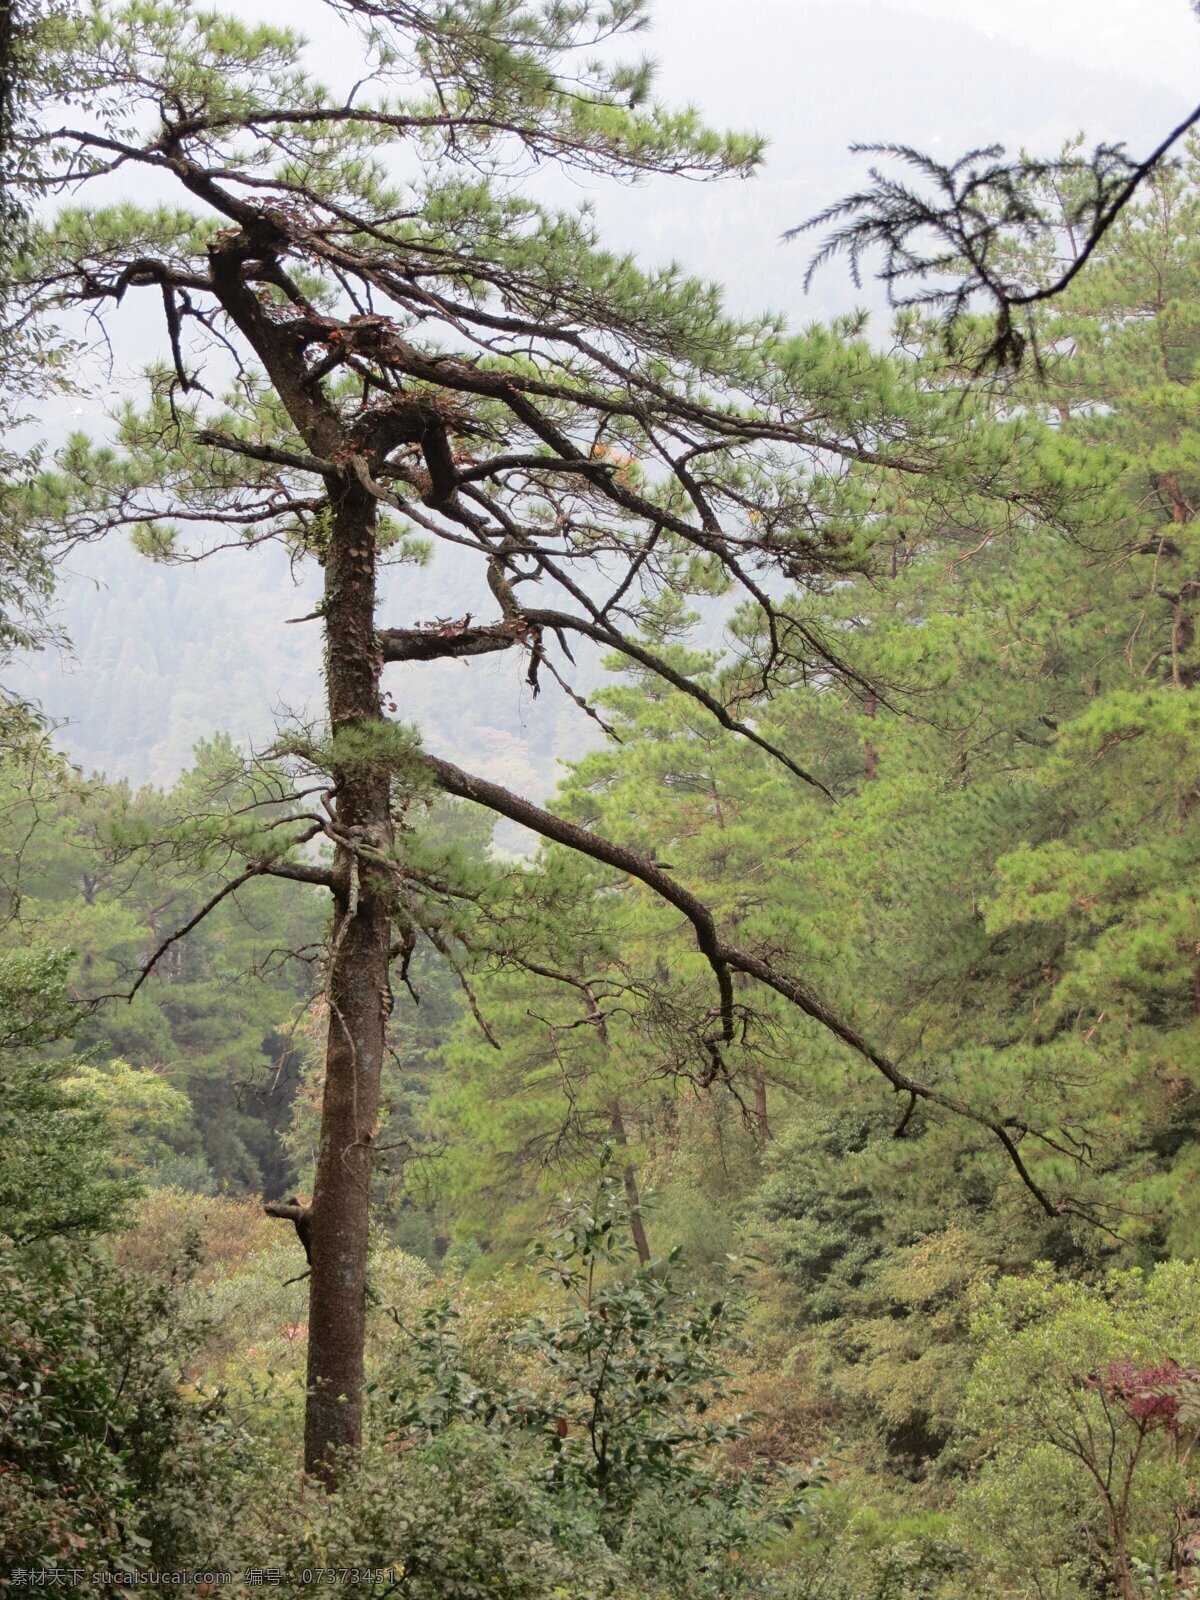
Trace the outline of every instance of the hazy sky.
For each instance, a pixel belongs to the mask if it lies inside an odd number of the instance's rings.
[[[880,7],[898,14],[978,31],[984,51],[989,38],[1028,48],[1039,56],[1079,68],[1117,73],[1177,92],[1186,98],[1193,90],[1200,60],[1200,26],[1188,0],[880,0]],[[874,41],[858,30],[854,3],[835,4],[830,0],[737,0],[657,0],[654,9],[654,48],[670,75],[673,46],[689,34],[719,66],[731,34],[755,38],[762,47],[760,67],[767,76],[788,75],[788,47],[802,49],[805,29],[815,11],[842,12],[848,68],[856,56],[870,56]],[[828,83],[830,97],[838,96],[845,86],[832,79]]]
[[[1022,45],[1032,45],[1040,54],[1066,63],[1128,74],[1188,97],[1196,90],[1200,27],[1187,0],[885,0],[895,10],[946,21],[968,23],[989,35]]]
[[[899,140],[949,156],[993,140],[1050,153],[1079,129],[1093,139],[1127,138],[1132,152],[1145,153],[1200,100],[1200,24],[1186,0],[655,0],[653,29],[631,45],[658,58],[660,98],[697,104],[715,124],[756,129],[770,138],[768,160],[752,181],[702,184],[665,180],[630,188],[600,183],[557,183],[557,198],[593,200],[604,239],[654,265],[672,259],[721,282],[738,310],[782,309],[800,323],[880,299],[877,289],[855,290],[838,264],[824,270],[807,298],[800,286],[809,246],[781,244],[781,233],[844,194],[864,169],[845,152],[850,141]],[[192,685],[152,667],[149,640],[143,646],[162,701],[157,715],[165,726],[200,689],[215,694],[184,718],[193,738],[217,722],[236,735],[264,737],[279,692],[277,664],[296,597],[279,595],[253,559],[237,557],[155,578],[196,596],[195,647],[229,589],[259,596],[261,624],[214,674],[216,685]],[[112,331],[120,371],[100,382],[98,398],[68,400],[46,422],[52,436],[68,426],[102,430],[105,399],[133,389],[132,367],[161,349],[161,330],[149,310],[130,295]],[[232,0],[231,11],[293,23],[313,40],[313,59],[336,78],[354,78],[351,36],[317,0]],[[43,657],[22,681],[58,717],[80,716],[79,685],[110,670],[111,649],[71,670]],[[105,551],[78,551],[63,590],[63,621],[78,641],[93,636],[96,584],[105,584]],[[114,774],[170,776],[141,753],[88,746],[85,726],[64,729],[64,744]],[[261,677],[260,693],[225,705],[219,682],[232,681],[235,669]],[[293,699],[319,690],[316,659],[297,654]],[[181,610],[177,658],[187,658],[189,612]],[[436,614],[457,614],[462,596],[446,595]],[[121,634],[137,647],[137,617],[127,617]],[[411,620],[398,592],[396,623]],[[536,715],[557,714],[544,695]],[[257,644],[271,645],[258,668]],[[523,736],[519,715],[510,731]]]
[[[727,282],[739,302],[779,304],[804,320],[861,299],[827,273],[807,304],[798,291],[805,245],[779,247],[779,233],[842,195],[865,167],[845,153],[850,142],[898,140],[947,156],[992,141],[1049,152],[1081,129],[1091,140],[1125,138],[1136,153],[1146,152],[1200,100],[1200,24],[1187,0],[736,0],[657,0],[647,46],[660,63],[659,84],[663,99],[694,101],[717,123],[758,129],[771,141],[765,167],[749,185],[717,185],[698,196],[694,188],[656,183],[644,202],[622,203],[610,193],[598,197],[605,226],[654,255],[672,253]]]
[[[725,285],[740,310],[780,309],[805,322],[879,297],[854,290],[839,270],[825,271],[807,299],[800,288],[808,243],[781,244],[782,233],[844,194],[863,174],[866,163],[847,154],[850,143],[895,140],[949,156],[992,141],[1051,153],[1079,130],[1090,139],[1125,139],[1134,153],[1145,153],[1200,100],[1200,26],[1189,0],[651,0],[652,27],[626,42],[630,54],[648,53],[658,61],[657,96],[668,104],[693,103],[715,124],[758,131],[768,137],[768,158],[753,180],[701,184],[668,178],[631,187],[543,174],[539,185],[563,204],[586,197],[595,204],[606,240],[653,263],[673,259]],[[233,12],[295,26],[310,39],[312,70],[343,87],[359,77],[356,34],[318,0],[224,0]],[[140,363],[155,351],[160,330],[132,305],[117,321],[117,349]]]

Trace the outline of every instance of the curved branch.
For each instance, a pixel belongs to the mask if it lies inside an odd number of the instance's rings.
[[[422,759],[443,791],[475,802],[525,826],[536,833],[639,879],[684,915],[693,926],[698,946],[712,968],[718,984],[723,1038],[728,1041],[734,1037],[734,1001],[731,975],[711,911],[694,895],[667,875],[661,868],[633,850],[615,844],[483,778],[468,773],[441,758],[425,755]]]
[[[734,1008],[731,972],[740,971],[775,991],[870,1063],[895,1090],[939,1106],[983,1128],[999,1141],[1024,1186],[1048,1216],[1057,1217],[1079,1209],[1066,1200],[1055,1202],[1036,1181],[1019,1153],[1017,1136],[1029,1130],[1017,1120],[992,1117],[908,1075],[821,998],[819,994],[799,978],[778,971],[761,956],[720,939],[711,909],[647,858],[548,811],[486,779],[465,772],[448,761],[426,754],[422,759],[439,786],[447,793],[472,801],[593,860],[600,861],[636,878],[684,915],[694,928],[697,945],[711,966],[718,983],[723,1039],[733,1039]]]
[[[110,993],[94,997],[95,1001],[121,999],[131,1002],[167,951],[196,927],[225,899],[253,878],[261,875],[264,869],[260,864],[255,864],[217,891],[200,909],[194,916],[164,939],[144,962],[140,973],[129,992]]]
[[[333,888],[332,875],[325,869],[297,863],[266,859],[254,862],[246,870],[224,885],[204,903],[192,917],[163,940],[144,962],[140,974],[129,991],[108,993],[93,997],[91,1003],[116,999],[131,1002],[169,949],[197,927],[223,901],[255,877],[267,875]],[[314,827],[292,842],[297,845],[305,843],[321,831],[320,827]]]
[[[795,762],[787,753],[731,714],[718,698],[646,647],[611,625],[546,608],[527,608],[518,619],[471,628],[451,625],[446,629],[383,629],[377,633],[385,663],[467,657],[500,651],[527,640],[530,628],[573,632],[603,644],[654,672],[672,687],[703,705],[723,727],[762,749],[798,777],[832,800],[834,795],[819,779]]]
[[[608,646],[651,670],[673,687],[702,704],[723,727],[742,736],[778,761],[795,775],[832,800],[834,795],[818,778],[800,766],[782,750],[745,723],[733,717],[725,706],[704,687],[673,668],[662,658],[608,623],[602,625],[552,610],[530,608],[523,613],[530,623],[539,627],[574,631]]]
[[[1200,122],[1200,106],[1197,106],[1160,144],[1144,161],[1134,166],[1128,180],[1098,216],[1084,245],[1070,265],[1054,283],[1036,290],[1010,294],[1005,297],[1010,305],[1028,305],[1049,299],[1063,292],[1083,268],[1097,247],[1144,180],[1156,170],[1172,147]]]
[[[262,875],[323,887],[332,891],[335,886],[334,874],[329,869],[304,863],[294,863],[278,861],[261,864],[259,869]]]
[[[938,191],[932,199],[874,167],[870,169],[871,186],[837,202],[784,234],[785,240],[829,223],[837,224],[809,262],[804,281],[807,290],[817,269],[839,252],[847,254],[854,283],[860,283],[860,259],[874,245],[882,248],[885,260],[877,275],[887,286],[890,303],[898,307],[926,306],[943,309],[947,340],[977,291],[986,292],[995,307],[995,331],[978,365],[1018,366],[1030,339],[1039,374],[1043,366],[1032,321],[1024,334],[1014,324],[1013,311],[1025,312],[1064,293],[1083,270],[1141,185],[1159,169],[1173,146],[1200,123],[1199,105],[1141,163],[1129,160],[1122,144],[1099,144],[1090,159],[1037,159],[1027,156],[1005,163],[1002,145],[973,150],[948,165],[903,144],[853,145],[852,152],[885,155],[916,169]],[[1050,233],[1054,225],[1038,203],[1033,185],[1066,173],[1089,177],[1094,192],[1067,219],[1086,234],[1069,265],[1051,282],[1028,289],[1012,282],[991,258],[1008,231],[1026,239]],[[958,282],[919,288],[935,273],[957,273],[965,268]],[[915,284],[911,294],[898,291],[904,283]]]
[[[312,1207],[301,1203],[297,1196],[286,1202],[266,1202],[263,1206],[264,1214],[272,1218],[291,1221],[295,1228],[298,1238],[304,1249],[310,1268],[312,1264]],[[287,1280],[291,1282],[299,1280]]]

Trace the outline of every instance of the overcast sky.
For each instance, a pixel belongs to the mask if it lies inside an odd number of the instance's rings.
[[[597,197],[607,229],[655,257],[671,253],[726,282],[746,310],[766,300],[805,320],[861,300],[835,272],[825,274],[807,303],[798,290],[806,245],[779,246],[779,233],[841,196],[865,168],[846,154],[850,142],[901,141],[947,157],[992,141],[1051,153],[1078,130],[1095,139],[1125,139],[1134,153],[1144,154],[1200,100],[1200,24],[1187,0],[735,0],[656,0],[648,47],[659,63],[659,89],[665,101],[695,101],[713,122],[759,130],[770,140],[765,167],[750,184],[714,186],[699,196],[694,188],[659,183],[631,204],[608,193]]]
[[[1067,64],[1128,74],[1187,98],[1195,94],[1200,30],[1187,0],[885,0],[895,10],[945,21],[968,22],[988,35],[1035,48],[1040,54]]]
[[[840,263],[824,269],[808,298],[800,285],[809,245],[780,243],[781,233],[839,197],[862,175],[864,163],[847,156],[850,141],[897,140],[949,156],[995,141],[1050,154],[1080,129],[1092,140],[1125,138],[1134,154],[1146,154],[1200,99],[1200,25],[1188,0],[654,0],[654,29],[631,43],[658,58],[660,98],[697,104],[712,123],[763,132],[771,143],[764,169],[751,181],[703,184],[664,180],[633,188],[559,183],[556,194],[593,200],[605,240],[656,265],[672,259],[724,285],[739,311],[783,310],[801,324],[865,303],[880,305],[878,291],[853,289]],[[313,39],[313,59],[336,78],[354,78],[351,36],[317,0],[234,0],[229,10],[295,24]],[[131,295],[114,330],[119,372],[99,385],[101,396],[132,392],[131,366],[161,349],[161,329]],[[196,639],[228,586],[262,586],[261,563],[236,558],[158,576],[170,585],[200,586]],[[63,590],[63,621],[77,640],[86,637],[98,583],[104,584],[104,549],[77,552]],[[57,717],[75,715],[80,679],[110,669],[97,660],[82,661],[73,675],[43,657],[23,683]],[[196,737],[216,718],[235,736],[264,736],[279,689],[265,670],[258,700],[196,711]],[[103,428],[102,399],[66,401],[46,423],[52,436],[66,427]],[[281,626],[295,600],[281,598],[264,582],[259,634],[268,642],[299,631]],[[111,772],[144,776],[147,768],[121,750],[89,749],[80,741],[80,754]],[[160,673],[163,724],[189,686]],[[315,663],[297,661],[297,694],[319,689]],[[227,666],[255,668],[251,640]],[[462,609],[461,596],[445,596],[444,615]],[[86,734],[66,728],[62,736],[68,748]],[[177,655],[186,658],[189,640],[180,634]],[[136,635],[136,617],[122,624]]]
[[[856,291],[840,264],[822,272],[807,298],[801,288],[810,240],[782,244],[781,234],[846,193],[864,175],[866,160],[848,155],[851,142],[898,141],[947,157],[993,141],[1051,154],[1078,131],[1090,139],[1126,139],[1133,154],[1146,154],[1200,100],[1200,25],[1188,0],[651,0],[652,27],[628,41],[629,54],[649,53],[658,63],[657,96],[668,104],[693,103],[716,125],[760,132],[768,139],[767,159],[755,178],[703,184],[668,178],[635,186],[541,175],[541,188],[563,204],[586,196],[597,208],[604,240],[658,265],[671,259],[726,285],[730,301],[741,311],[782,310],[801,323],[881,300],[877,290]],[[359,78],[356,33],[318,0],[225,0],[232,12],[294,26],[309,38],[311,69],[342,88]],[[161,330],[131,303],[114,322],[119,365],[139,365],[156,354]],[[117,377],[117,393],[136,386]]]
[[[1200,24],[1188,0],[651,0],[652,27],[629,42],[630,54],[650,53],[658,63],[658,94],[667,104],[695,103],[712,123],[760,132],[770,140],[767,162],[750,183],[699,185],[667,179],[630,190],[604,183],[555,186],[555,193],[586,193],[596,204],[608,240],[656,262],[673,258],[726,285],[739,310],[780,309],[805,322],[869,299],[827,273],[806,301],[800,290],[806,244],[780,245],[781,233],[844,194],[865,168],[846,154],[851,142],[900,141],[947,156],[993,141],[1050,153],[1080,130],[1092,141],[1122,139],[1143,155],[1200,100]],[[349,83],[358,75],[351,31],[331,22],[319,0],[234,0],[235,8],[294,25],[311,37],[317,69]]]
[[[879,8],[906,18],[952,25],[948,48],[971,52],[965,30],[978,32],[983,55],[990,39],[1026,48],[1038,56],[1072,67],[1117,73],[1174,92],[1187,100],[1194,87],[1200,52],[1200,27],[1188,0],[879,0]],[[687,39],[694,42],[697,60],[707,57],[724,76],[730,34],[755,41],[761,48],[758,67],[765,76],[784,79],[800,65],[788,52],[803,52],[805,31],[815,13],[841,14],[847,80],[852,76],[855,60],[875,54],[876,42],[857,27],[861,10],[852,0],[837,5],[831,0],[730,0],[655,0],[652,40],[664,70],[663,82],[678,81],[678,49]],[[748,93],[744,107],[753,110],[754,81],[742,81],[739,75],[730,79],[732,94]],[[847,85],[831,75],[828,81],[829,98],[840,98]]]

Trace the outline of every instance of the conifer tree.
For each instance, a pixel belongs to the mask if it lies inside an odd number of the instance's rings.
[[[73,439],[29,510],[49,532],[74,540],[130,527],[148,554],[176,560],[274,538],[321,569],[328,725],[294,732],[278,748],[294,780],[281,816],[281,790],[265,783],[261,804],[190,833],[239,863],[209,906],[264,873],[326,888],[333,907],[327,963],[328,1037],[314,1197],[306,1464],[322,1476],[360,1439],[369,1189],[392,992],[422,929],[436,944],[464,892],[453,859],[410,832],[433,793],[472,801],[642,884],[690,928],[715,994],[689,1034],[710,1080],[738,1035],[734,974],[758,981],[868,1059],[895,1091],[966,1112],[999,1140],[1033,1194],[1052,1210],[1018,1152],[1019,1119],[956,1099],[899,1069],[774,951],[744,946],[642,846],[617,843],[429,753],[389,712],[380,679],[386,664],[521,653],[532,691],[569,685],[572,640],[590,640],[674,687],[705,717],[805,784],[810,774],[745,711],[780,676],[855,675],[809,618],[779,606],[772,573],[818,588],[869,563],[879,485],[949,467],[958,482],[1002,483],[1013,459],[1011,437],[964,429],[916,377],[851,336],[788,334],[776,320],[728,317],[714,288],[604,252],[586,213],[556,211],[518,191],[540,164],[630,180],[651,172],[705,177],[749,172],[761,146],[653,104],[649,66],[614,63],[611,41],[645,22],[643,0],[466,0],[450,9],[420,0],[328,0],[323,25],[351,29],[363,62],[353,87],[323,88],[296,34],[158,0],[93,7],[60,29],[70,82],[47,125],[48,188],[87,198],[47,222],[24,255],[23,306],[30,315],[78,306],[104,321],[131,304],[161,320],[163,354],[143,403],[120,412],[115,444]],[[418,557],[421,534],[478,562],[495,603],[492,615],[396,619],[377,614],[379,575],[387,564]],[[681,597],[737,587],[757,618],[755,658],[727,698],[671,659]],[[329,863],[302,852],[316,840],[332,848]],[[162,199],[131,199],[130,182]]]
[[[14,448],[9,435],[26,417],[22,408],[32,394],[45,394],[54,386],[60,348],[24,323],[10,296],[37,167],[31,143],[31,107],[57,77],[43,35],[55,15],[55,5],[0,3],[0,674],[5,674],[14,651],[36,649],[58,638],[46,619],[46,604],[54,582],[46,550],[23,518],[22,488],[37,458],[36,450]],[[34,709],[14,694],[0,675],[0,740],[24,735]]]

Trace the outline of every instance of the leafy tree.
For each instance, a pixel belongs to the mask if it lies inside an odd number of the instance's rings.
[[[54,583],[48,551],[24,514],[24,492],[42,457],[37,446],[13,447],[8,434],[29,419],[24,408],[33,397],[46,395],[61,383],[66,343],[26,324],[12,298],[13,281],[27,232],[27,211],[40,176],[36,136],[36,110],[58,83],[58,58],[47,33],[62,18],[59,0],[5,0],[0,5],[0,377],[0,617],[0,739],[21,734],[34,722],[33,708],[13,693],[3,679],[15,651],[37,649],[60,638],[46,617],[46,604]]]
[[[315,1185],[307,1462],[328,1475],[336,1450],[359,1443],[369,1185],[391,996],[389,965],[455,896],[453,882],[410,847],[403,818],[419,797],[438,791],[477,803],[641,882],[690,924],[720,996],[707,1028],[692,1031],[710,1071],[737,1033],[733,972],[762,983],[866,1056],[894,1088],[973,1114],[1021,1165],[1005,1123],[904,1074],[788,967],[725,937],[704,904],[638,851],[603,839],[421,748],[380,699],[384,664],[523,651],[531,687],[562,676],[569,635],[592,641],[653,672],[802,781],[805,772],[726,701],[656,648],[677,620],[676,596],[741,586],[771,643],[754,673],[764,690],[777,670],[848,672],[813,628],[787,624],[754,566],[821,583],[864,564],[874,536],[870,479],[923,474],[958,450],[956,472],[994,492],[1005,471],[998,437],[981,428],[969,440],[924,385],[856,339],[787,335],[775,321],[729,319],[714,289],[604,253],[585,214],[557,213],[515,193],[510,176],[530,161],[607,174],[747,172],[760,147],[649,103],[649,68],[592,61],[589,50],[644,20],[639,3],[436,7],[348,0],[329,11],[358,30],[365,64],[359,87],[343,95],[313,80],[294,33],[160,4],[90,12],[62,30],[71,76],[50,148],[65,153],[51,180],[66,188],[116,190],[111,203],[63,211],[30,247],[23,294],[34,309],[80,304],[107,316],[131,296],[163,307],[166,361],[150,373],[148,401],[119,415],[115,448],[73,440],[30,504],[40,524],[78,538],[132,526],[143,549],[168,559],[275,537],[322,568],[328,725],[285,740],[298,787],[270,797],[296,820],[217,817],[194,841],[246,863],[208,902],[213,905],[262,875],[322,885],[332,897],[325,1083]],[[419,555],[412,534],[470,551],[486,577],[500,616],[381,627],[375,600],[380,566]],[[119,180],[134,169],[166,182],[175,198],[151,208],[120,198]],[[334,847],[329,866],[297,853],[319,835]],[[81,125],[71,107],[84,100],[99,120]],[[557,604],[529,602],[534,582]]]
[[[46,1059],[42,1047],[61,1037],[75,1017],[66,993],[67,953],[34,948],[0,956],[0,1214],[0,1231],[19,1245],[45,1238],[95,1233],[115,1220],[134,1191],[134,1185],[109,1176],[106,1145],[109,1137],[108,1113],[83,1083],[71,1080],[76,1062]]]
[[[115,1269],[96,1246],[96,1235],[125,1223],[135,1183],[109,1178],[119,1136],[109,1111],[71,1060],[55,1062],[44,1055],[71,1027],[75,1013],[66,991],[67,955],[29,947],[0,956],[0,1558],[8,1570],[200,1563],[209,1558],[239,1447],[214,1397],[192,1396],[182,1381],[201,1332],[181,1307],[177,1282],[152,1280]]]
[[[768,1173],[756,1193],[756,1205],[766,1224],[766,1236],[782,1269],[799,1287],[807,1320],[819,1321],[843,1310],[848,1292],[861,1284],[870,1265],[886,1248],[878,1195],[870,1181],[864,1181],[853,1160],[882,1129],[863,1116],[845,1113],[820,1119],[814,1126],[791,1130],[782,1147],[772,1151]]]
[[[181,1302],[179,1278],[156,1281],[113,1269],[96,1249],[46,1244],[19,1248],[0,1237],[0,1354],[4,1359],[0,1385],[0,1549],[8,1570],[85,1567],[91,1571],[153,1564],[164,1567],[205,1565],[219,1554],[244,1441],[223,1412],[219,1397],[188,1386],[187,1367],[202,1342],[202,1328]]]
[[[1197,1298],[1194,1266],[1175,1261],[1147,1275],[1114,1272],[1096,1286],[1055,1281],[1045,1270],[1031,1279],[1005,1279],[980,1301],[974,1328],[978,1356],[964,1418],[989,1454],[978,1481],[963,1498],[962,1516],[987,1539],[1003,1575],[1024,1572],[1035,1582],[1053,1582],[1053,1574],[1071,1575],[1082,1588],[1098,1575],[1126,1600],[1139,1600],[1156,1591],[1153,1581],[1184,1577],[1195,1549],[1196,1470],[1192,1459],[1200,1428],[1197,1400]]]
[[[118,1058],[101,1066],[79,1064],[66,1087],[83,1092],[91,1103],[102,1109],[120,1143],[117,1164],[125,1173],[139,1174],[171,1154],[171,1142],[189,1129],[193,1112],[187,1096],[152,1072],[136,1070]]]
[[[127,1091],[131,1129],[158,1099],[156,1149],[135,1144],[125,1153],[152,1182],[169,1173],[203,1189],[218,1183],[280,1194],[294,1181],[276,1139],[290,1107],[297,1075],[291,1035],[314,986],[308,963],[324,929],[316,897],[291,896],[275,883],[249,885],[236,910],[230,906],[178,941],[129,1004],[77,1007],[70,1030],[72,1047],[86,1058],[75,1074],[92,1077],[99,1094],[115,1107]],[[26,740],[0,761],[0,839],[4,840],[6,909],[14,919],[13,936],[74,951],[70,975],[76,994],[112,993],[133,980],[173,919],[185,920],[211,893],[213,882],[176,839],[171,847],[147,852],[141,842],[171,826],[183,834],[207,810],[213,793],[228,793],[231,807],[247,798],[228,789],[231,762],[240,773],[241,761],[220,739],[198,749],[196,766],[165,794],[85,779],[51,751],[45,735]],[[257,969],[262,981],[247,983],[246,974]]]
[[[708,1413],[729,1375],[721,1363],[719,1349],[730,1337],[738,1315],[731,1291],[711,1301],[681,1300],[669,1272],[653,1272],[644,1266],[631,1278],[603,1279],[627,1255],[628,1214],[618,1179],[602,1180],[594,1201],[566,1205],[546,1245],[534,1249],[545,1276],[568,1294],[570,1309],[550,1324],[539,1318],[520,1336],[558,1375],[563,1416],[554,1420],[551,1440],[558,1474],[568,1479],[576,1474],[598,1495],[608,1515],[624,1520],[647,1485],[658,1482],[701,1490],[696,1474],[705,1448],[737,1435],[737,1426],[708,1419]]]
[[[443,1045],[444,1065],[427,1113],[445,1148],[445,1180],[459,1229],[485,1234],[492,1251],[502,1248],[502,1240],[525,1240],[541,1213],[544,1184],[591,1180],[611,1156],[619,1153],[633,1241],[644,1266],[651,1255],[637,1172],[643,1122],[662,1092],[644,1081],[649,1071],[643,1039],[645,987],[635,979],[643,953],[628,921],[608,915],[599,879],[565,851],[544,850],[535,872],[507,872],[498,916],[472,935],[472,997],[488,1031],[464,1014]],[[504,1224],[498,1228],[497,1201],[504,1205]]]
[[[1191,1251],[1195,1230],[1193,591],[1194,167],[1149,187],[1047,322],[1042,384],[1010,380],[992,390],[991,405],[1024,408],[1033,448],[1079,509],[1072,531],[945,496],[939,514],[881,495],[892,544],[873,582],[844,582],[833,595],[787,597],[787,615],[841,629],[879,693],[874,705],[823,678],[778,690],[756,724],[836,794],[836,809],[723,744],[687,697],[644,676],[596,701],[622,742],[579,763],[554,808],[598,835],[629,837],[696,889],[744,944],[802,953],[839,1009],[866,1015],[894,1058],[935,1062],[939,1086],[980,1103],[1023,1103],[1030,1122],[1058,1143],[1022,1138],[1021,1153],[1041,1183],[1069,1184],[1092,1222],[1031,1217],[985,1141],[906,1102],[885,1120],[821,1038],[758,1002],[750,1049],[721,1056],[753,1120],[755,1074],[767,1084],[774,1135],[765,1160],[737,1171],[734,1207],[768,1235],[783,1281],[768,1315],[798,1384],[820,1391],[827,1426],[853,1433],[853,1453],[883,1505],[903,1493],[934,1506],[950,1493],[958,1462],[954,1440],[969,1360],[963,1302],[971,1284],[1051,1258],[1066,1275]],[[455,1044],[460,1075],[446,1080],[456,1134],[487,1200],[462,1218],[486,1242],[529,1228],[526,1198],[501,1159],[563,1126],[572,1109],[547,1058],[521,1028],[519,1008],[583,1024],[547,982],[502,964],[477,980],[477,994],[503,1048]],[[698,1013],[688,933],[615,872],[597,903],[550,901],[574,951],[583,927],[619,930],[587,955],[592,973],[663,970],[650,995],[630,989],[621,1082],[643,1091],[678,1058],[650,1021],[669,1013],[676,1038]],[[679,1176],[699,1155],[666,1090],[641,1126],[665,1153],[653,1162],[665,1212],[716,1210],[724,1177],[712,1150],[697,1191]],[[562,1036],[573,1092],[603,1082],[588,1028]],[[955,386],[970,376],[929,345],[921,354],[930,381]],[[692,661],[685,668],[724,696],[738,667]],[[879,1548],[907,1537],[881,1513]]]
[[[630,1233],[623,1179],[605,1170],[591,1196],[562,1198],[548,1238],[530,1252],[551,1290],[550,1305],[511,1329],[509,1343],[525,1360],[526,1383],[474,1377],[455,1326],[459,1313],[447,1299],[431,1304],[417,1329],[407,1329],[411,1352],[405,1379],[389,1393],[391,1434],[409,1446],[468,1424],[498,1437],[520,1463],[535,1440],[543,1460],[537,1476],[552,1498],[594,1520],[607,1545],[630,1560],[633,1575],[672,1594],[751,1594],[763,1583],[762,1548],[779,1529],[808,1510],[825,1474],[818,1462],[804,1476],[722,1469],[718,1447],[744,1436],[743,1419],[730,1412],[728,1357],[743,1319],[742,1282],[735,1271],[716,1292],[685,1288],[678,1280],[679,1259],[629,1273]]]

